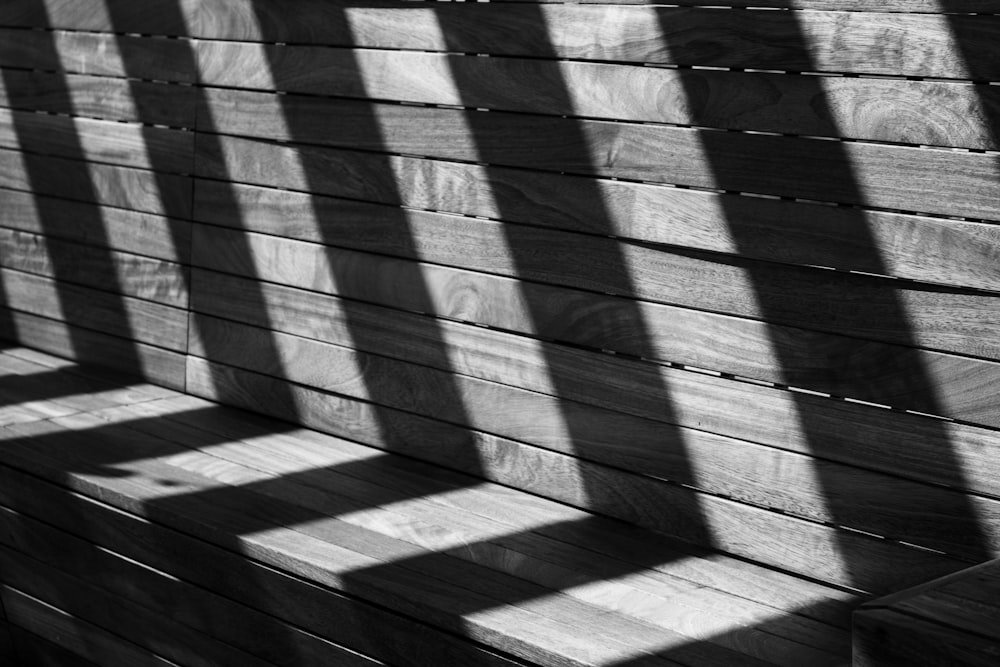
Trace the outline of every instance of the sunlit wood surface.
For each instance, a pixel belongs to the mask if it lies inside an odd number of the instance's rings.
[[[20,348],[0,353],[0,562],[3,574],[2,600],[9,624],[51,640],[99,664],[156,664],[161,658],[184,664],[512,664],[513,655],[540,664],[834,665],[843,663],[849,650],[848,622],[855,595],[682,543],[529,494],[372,448]]]

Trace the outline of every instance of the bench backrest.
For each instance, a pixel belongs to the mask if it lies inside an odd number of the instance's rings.
[[[1000,227],[1000,87],[999,16],[942,12],[1000,11],[998,0],[878,3],[838,0],[687,3],[768,6],[776,9],[564,4],[285,0],[9,0],[0,5],[0,279],[0,335],[67,356],[139,371],[157,382],[461,470],[824,581],[872,592],[887,592],[1000,554],[1000,400]]]

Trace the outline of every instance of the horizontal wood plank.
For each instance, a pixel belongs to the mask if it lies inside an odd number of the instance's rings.
[[[4,467],[0,472],[5,481],[4,502],[14,504],[52,524],[111,550],[170,573],[250,607],[267,606],[270,614],[330,640],[343,642],[369,654],[379,655],[397,665],[431,665],[443,660],[456,664],[469,660],[495,667],[510,666],[511,662],[459,638],[402,616],[363,603],[221,548],[52,485],[28,477]],[[63,509],[69,504],[86,520],[74,521]],[[246,581],[254,581],[255,587],[247,587]]]
[[[178,35],[250,41],[283,42],[479,53],[734,67],[990,79],[998,69],[998,59],[987,56],[965,63],[962,51],[986,53],[1000,26],[993,17],[954,16],[947,19],[933,15],[862,12],[778,12],[763,10],[721,11],[716,9],[609,6],[500,4],[471,10],[462,6],[410,5],[400,2],[331,3],[311,0],[291,16],[277,0],[237,6],[223,1],[177,4],[164,2],[141,13],[118,1],[107,7],[90,3],[53,2],[46,17],[28,0],[21,0],[0,15],[0,24]],[[963,37],[961,48],[954,45],[952,30]]]
[[[445,554],[431,554],[316,513],[311,509],[230,485],[219,486],[212,480],[159,459],[170,451],[153,441],[121,442],[113,437],[99,445],[91,440],[87,455],[72,462],[48,455],[68,444],[66,437],[38,439],[37,433],[21,443],[6,439],[4,451],[18,457],[30,450],[67,469],[89,470],[97,460],[134,460],[141,450],[143,461],[130,464],[146,471],[133,477],[111,480],[104,499],[117,495],[128,504],[140,502],[161,521],[180,526],[214,542],[237,531],[239,543],[257,558],[273,562],[279,557],[284,568],[308,569],[310,578],[399,609],[423,613],[435,623],[461,631],[464,635],[498,644],[521,656],[547,665],[562,658],[568,664],[595,665],[604,660],[635,656],[636,646],[658,651],[666,645],[685,662],[704,657],[708,664],[758,664],[744,656],[736,663],[736,655],[715,647],[690,643],[647,625],[599,613],[593,608],[562,597],[537,600],[546,590],[490,570],[462,563]],[[171,480],[176,492],[164,494],[149,487],[149,475]],[[649,666],[682,664],[665,657],[647,657]],[[583,626],[596,638],[583,641],[569,635]],[[538,602],[518,606],[509,602],[530,599]],[[177,495],[175,485],[187,486],[189,492]]]
[[[105,550],[3,507],[0,511],[3,543],[9,548],[82,581],[100,581],[102,590],[215,639],[229,644],[270,663],[281,664],[291,653],[299,665],[339,664],[355,666],[370,666],[384,664],[277,621],[269,615],[270,609],[259,610],[232,602],[225,598]],[[179,641],[181,637],[169,637],[173,641]]]
[[[781,605],[793,615],[777,619],[771,606],[746,599],[755,594],[742,576],[741,598],[686,578],[672,565],[676,559],[661,539],[655,550],[665,562],[662,571],[648,570],[640,557],[621,561],[623,552],[598,554],[600,543],[554,541],[530,516],[544,509],[544,502],[536,502],[530,512],[522,513],[510,506],[532,502],[514,492],[483,483],[470,488],[458,475],[442,475],[442,469],[432,469],[432,475],[421,475],[417,466],[385,456],[371,457],[371,449],[314,432],[306,439],[300,430],[271,437],[232,441],[211,448],[211,455],[245,468],[230,470],[252,484],[284,480],[322,491],[328,507],[350,522],[438,550],[450,549],[457,542],[477,545],[477,549],[449,550],[453,555],[519,576],[605,608],[691,633],[693,624],[703,629],[692,637],[747,649],[754,645],[758,657],[796,654],[796,649],[750,630],[744,637],[733,626],[763,623],[769,633],[838,655],[845,648],[839,633],[796,616],[797,605]],[[140,405],[111,408],[94,414],[101,419],[190,446],[216,434],[229,438],[235,433],[249,433],[239,413],[185,396]],[[575,587],[581,576],[601,581],[607,597],[591,595]],[[643,576],[626,582],[617,578],[622,567],[642,569]],[[684,610],[674,610],[672,597],[684,593]]]
[[[386,408],[377,409],[365,403],[190,357],[188,365],[188,392],[285,419],[293,419],[306,426],[466,472],[576,506],[626,520],[689,541],[704,544],[707,538],[715,548],[796,572],[808,571],[819,580],[849,584],[862,589],[879,588],[903,569],[906,573],[942,569],[947,573],[959,568],[926,553],[887,546],[892,543],[860,539],[860,534],[842,532],[797,519],[597,465],[576,458],[484,434],[478,434]],[[849,553],[860,569],[873,568],[871,573],[853,571],[848,577],[837,553]],[[896,557],[912,563],[904,568],[888,564]],[[750,540],[739,537],[745,529],[758,536]],[[776,543],[759,540],[761,535],[775,536]],[[874,575],[884,564],[889,570]],[[571,479],[581,480],[577,485],[565,483]],[[701,517],[712,517],[707,526]],[[674,508],[664,514],[663,507]],[[891,556],[882,549],[895,551]]]
[[[989,121],[1000,107],[1000,95],[993,86],[945,82],[839,77],[640,67],[602,63],[509,58],[493,58],[371,49],[357,50],[303,46],[263,45],[239,42],[201,41],[195,43],[203,66],[200,80],[209,85],[450,105],[524,112],[704,126],[716,128],[839,137],[914,144],[989,149],[998,147]],[[243,113],[254,114],[253,102],[267,97],[229,90],[206,90],[206,96],[224,110],[232,97],[249,106]],[[279,103],[296,120],[305,114],[294,109],[311,104],[333,104],[330,100],[311,102],[285,98]]]
[[[963,494],[834,464],[816,462],[812,457],[771,450],[733,440],[690,434],[663,424],[539,394],[301,338],[203,317],[197,319],[191,353],[291,382],[449,422],[639,473],[676,481],[707,491],[832,524],[842,525],[975,559],[990,553],[1000,553],[1000,534],[991,535],[991,526],[1000,525],[1000,502],[982,500],[974,505]],[[670,412],[669,397],[665,398],[664,412]]]
[[[116,636],[72,617],[49,605],[13,589],[8,595],[13,599],[18,608],[22,622],[31,627],[32,632],[17,626],[11,626],[15,645],[22,663],[40,667],[98,667],[102,664],[117,664],[123,661],[143,667],[174,667],[172,663],[165,661],[140,650]],[[109,661],[101,664],[85,658],[82,654],[88,655],[94,659]]]
[[[45,352],[84,363],[94,364],[141,376],[152,382],[176,389],[184,389],[184,358],[181,354],[155,346],[81,327],[60,320],[4,309],[0,314],[0,338],[21,341]]]
[[[192,65],[191,46],[180,40],[151,39],[143,37],[94,33],[8,29],[0,27],[0,66],[118,77],[132,77],[152,80],[190,83],[195,81],[196,72]],[[4,10],[11,6],[5,3]]]
[[[130,210],[102,206],[85,202],[77,202],[25,192],[0,188],[0,207],[4,211],[0,224],[9,229],[96,246],[104,246],[110,249],[183,264],[189,263],[191,226],[189,222]],[[80,224],[87,220],[100,222],[100,224]]]
[[[587,199],[586,190],[571,191],[577,199],[567,197],[565,213],[539,204],[525,209],[522,219],[535,225],[701,249],[787,263],[813,265],[984,289],[1000,290],[1000,269],[995,257],[1000,235],[995,225],[871,211],[851,211],[836,207],[687,190],[600,182],[607,214],[574,208]],[[439,230],[476,230],[490,227],[481,221],[472,222],[429,211],[400,211],[367,203],[259,187],[200,180],[195,182],[195,202],[198,220],[310,241],[324,241],[361,249],[376,245],[400,254],[406,245],[397,239],[418,236],[424,227],[436,224]],[[408,192],[420,193],[416,186],[404,186]],[[548,201],[557,195],[558,189],[548,194]],[[404,223],[414,231],[403,232]]]
[[[0,147],[10,149],[144,169],[155,169],[170,173],[189,173],[193,168],[194,137],[192,133],[172,129],[119,122],[0,109]]]
[[[0,266],[115,293],[147,300],[179,308],[186,308],[188,302],[186,269],[179,264],[99,247],[89,246],[0,227]]]
[[[381,121],[381,132],[370,122],[347,123],[359,136],[328,134],[322,112],[315,123],[288,124],[296,140],[343,144],[338,148],[296,147],[238,138],[198,141],[198,175],[365,199],[402,200],[415,207],[496,217],[523,214],[529,181],[539,187],[587,202],[591,215],[612,217],[604,202],[615,191],[631,191],[641,186],[626,183],[608,186],[593,181],[505,168],[515,166],[689,186],[984,219],[1000,219],[998,167],[992,155],[897,146],[594,121],[576,122],[565,119],[393,106],[390,113],[416,118],[432,115],[476,114],[471,131],[455,132],[464,123],[457,117],[444,125],[424,119],[417,123]],[[503,166],[490,168],[353,152],[352,148],[494,163]],[[461,177],[480,200],[475,208],[467,194],[461,204],[430,185]],[[410,182],[419,172],[427,194],[411,194]],[[260,130],[266,136],[283,136],[275,126]],[[558,205],[550,194],[540,200],[555,209]],[[260,116],[265,119],[281,119],[272,113]]]
[[[990,561],[934,581],[888,596],[871,601],[857,612],[862,615],[869,610],[886,609],[906,614],[954,631],[956,640],[963,634],[970,634],[970,641],[975,641],[973,636],[992,641],[995,645],[1000,639],[1000,605],[997,598],[997,591],[1000,586],[1000,561]]]
[[[43,617],[50,623],[62,621],[67,630],[76,622],[81,622],[76,631],[52,633],[50,637],[72,651],[103,664],[113,664],[101,650],[113,643],[100,641],[109,634],[120,639],[114,644],[122,664],[173,665],[179,663],[199,667],[222,664],[244,664],[255,667],[264,667],[268,664],[245,653],[209,639],[200,633],[186,630],[182,625],[117,596],[110,595],[94,584],[69,576],[28,557],[0,546],[0,562],[4,567],[6,580],[2,592],[5,605],[15,608],[11,615],[17,617],[49,612]],[[96,644],[97,650],[88,650],[88,644]]]
[[[483,328],[348,302],[308,292],[268,285],[253,288],[240,279],[195,272],[195,311],[350,347],[451,372],[467,375],[651,419],[771,444],[803,453],[822,451],[825,458],[997,496],[1000,488],[995,482],[991,431],[955,425],[944,428],[938,421],[814,397],[667,368],[646,362],[586,351]],[[665,319],[663,331],[673,337],[696,336],[687,330],[666,328],[677,316]],[[816,426],[807,434],[786,424],[799,417]],[[749,423],[747,410],[736,414],[731,406],[752,405],[761,420]],[[904,442],[912,457],[901,459],[895,443]],[[684,442],[697,443],[701,434],[684,430]],[[942,467],[943,453],[962,463]],[[940,378],[941,384],[958,387],[958,379]],[[988,383],[973,393],[989,397]],[[269,306],[260,308],[261,299]]]
[[[185,350],[187,318],[185,310],[127,296],[97,290],[9,269],[1,269],[0,274],[5,289],[0,302],[9,308],[38,316],[62,321],[69,325],[87,328],[177,351]]]
[[[192,180],[188,177],[174,174],[160,174],[150,171],[119,166],[24,153],[0,148],[0,187],[75,200],[164,215],[185,219],[190,217]]]
[[[23,110],[36,110],[108,120],[128,121],[176,127],[194,127],[196,91],[193,87],[169,85],[157,82],[65,73],[3,69],[2,74],[3,84],[0,88],[0,105]]]
[[[205,268],[416,311],[649,357],[664,358],[656,350],[654,326],[644,323],[646,307],[629,300],[637,298],[767,320],[774,323],[904,344],[910,344],[995,358],[995,300],[988,295],[811,269],[755,265],[731,259],[625,245],[605,240],[560,236],[530,228],[508,228],[476,220],[464,222],[472,233],[493,229],[463,248],[454,237],[440,236],[442,254],[421,253],[421,257],[444,265],[416,262],[250,233],[198,225],[194,231],[194,264]],[[527,282],[533,278],[606,292],[598,294]],[[446,266],[448,264],[493,270],[519,280]],[[410,241],[400,229],[401,243],[411,254],[420,241]],[[483,255],[500,255],[490,267],[485,266]],[[622,317],[631,320],[630,328],[621,328]],[[609,326],[598,324],[606,316]]]

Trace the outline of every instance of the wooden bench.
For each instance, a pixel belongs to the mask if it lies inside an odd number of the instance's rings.
[[[0,354],[4,385],[26,386],[34,375],[44,375],[49,396],[4,407],[0,456],[0,561],[4,606],[12,624],[64,645],[99,664],[133,664],[139,648],[179,664],[484,664],[675,665],[840,665],[849,660],[849,615],[857,595],[703,549],[513,489],[171,391],[140,384],[126,385],[17,347]],[[59,393],[59,375],[70,377],[76,393]]]
[[[892,3],[873,12],[854,0],[764,1],[747,8],[444,2],[286,0],[7,0],[0,8],[0,337],[14,345],[3,354],[0,506],[5,616],[20,656],[111,664],[274,664],[839,665],[850,660],[850,612],[860,604],[1000,556],[1000,363],[998,127],[996,32],[1000,2]]]
[[[879,667],[893,665],[911,665],[915,667],[927,665],[996,665],[1000,659],[1000,561],[992,561],[908,590],[865,603],[853,614],[854,667]]]

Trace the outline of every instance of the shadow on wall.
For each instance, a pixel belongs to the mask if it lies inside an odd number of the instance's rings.
[[[331,582],[351,595],[391,607],[399,606],[414,616],[458,634],[476,634],[480,629],[467,627],[461,616],[471,616],[497,605],[521,603],[551,594],[551,590],[469,561],[479,548],[488,552],[492,547],[487,544],[404,556],[387,563],[340,573]],[[365,508],[345,496],[332,493],[314,494],[318,490],[327,491],[331,481],[353,478],[351,472],[337,465],[194,492],[209,507],[219,507],[220,517],[240,515],[240,534],[248,536],[284,525],[359,552],[374,548],[412,553],[391,539],[361,531],[345,522],[320,520]],[[108,471],[137,455],[126,444],[132,431],[168,434],[184,447],[159,440],[141,452],[158,457],[221,444],[234,435],[179,427],[177,421],[208,422],[208,414],[193,414],[141,420],[74,433],[35,436],[9,446],[51,453],[51,459],[67,463],[65,473]],[[379,361],[362,357],[361,369],[367,398],[362,405],[333,396],[325,397],[332,403],[361,411],[368,422],[355,433],[380,447],[409,454],[419,453],[423,444],[410,441],[424,432],[448,434],[431,456],[451,460],[452,466],[475,477],[491,477],[494,464],[479,454],[483,437],[470,429],[425,426],[409,412],[385,407],[398,402],[399,388],[379,375]],[[240,283],[254,291],[242,295],[262,317],[252,346],[237,350],[261,372],[291,382],[260,381],[271,412],[293,423],[315,421],[295,376],[286,366],[282,340],[270,331],[281,326],[269,320],[269,302],[254,273],[257,260],[247,235],[229,234],[233,245],[225,250],[251,279]],[[782,161],[761,169],[761,162],[746,153],[746,134],[697,131],[705,159],[717,188],[732,193],[762,190],[780,196],[790,167]],[[427,365],[444,371],[432,389],[433,395],[415,399],[415,404],[441,410],[446,421],[462,426],[477,424],[477,412],[496,406],[470,405],[452,363],[447,336],[438,321],[430,318],[423,332],[429,353]],[[840,324],[826,320],[814,304],[824,298],[823,293],[810,293],[806,314],[793,311],[806,301],[790,303],[788,297],[774,286],[770,263],[747,260],[747,278],[755,290],[760,318],[768,322],[811,321],[809,328],[839,330]],[[499,220],[514,220],[503,226],[510,262],[518,274],[532,274],[532,248],[525,244],[532,221],[520,219],[520,207],[505,180],[509,171],[490,166],[482,167],[481,182],[489,185]],[[840,142],[817,142],[810,164],[795,165],[803,170],[816,169],[840,202],[860,207],[866,204],[864,185],[852,170],[851,159]],[[369,308],[363,301],[367,293],[352,264],[328,261],[329,281],[341,288],[343,315],[354,349],[367,349]],[[215,326],[211,312],[194,316],[192,335],[198,338],[217,395],[242,392],[233,369],[217,360],[234,359],[235,342],[215,335],[199,335],[198,326]],[[835,289],[862,282],[879,286],[880,327],[904,345],[916,346],[905,305],[897,298],[893,281],[845,275],[842,281],[828,283]],[[415,604],[399,593],[419,577],[484,590],[483,596],[449,600],[449,611]],[[334,249],[348,245],[343,235],[352,231],[351,217],[312,202],[296,213],[296,224],[309,220],[322,243]],[[677,479],[694,479],[689,453],[683,450],[684,437],[675,426],[670,388],[665,383],[653,388],[663,411],[663,440],[675,448],[671,455]],[[837,461],[836,440],[826,427],[826,417],[813,414],[813,400],[802,399],[796,403],[799,425],[815,456]],[[101,283],[108,294],[121,294],[113,258],[98,247],[108,245],[100,233],[103,221],[97,205],[79,223],[95,229],[95,245],[86,270],[99,273]],[[581,209],[592,212],[586,226],[593,235],[614,236],[617,228],[597,181],[578,180]],[[199,154],[226,156],[225,120],[211,116],[212,103],[203,89],[197,88],[201,113],[197,137]],[[858,489],[840,487],[839,477],[826,477],[821,466],[816,471],[832,524],[850,524]],[[599,459],[602,445],[594,442],[591,427],[576,411],[560,414],[574,454],[584,461]],[[493,166],[502,156],[488,113],[469,113],[467,130],[482,162]],[[868,238],[866,255],[855,258],[870,273],[889,273],[869,232],[869,223],[863,208],[845,208],[844,219],[858,238]],[[421,312],[434,313],[441,308],[418,263],[407,263],[391,278],[417,296]],[[410,214],[406,209],[384,207],[382,223],[395,229],[397,253],[406,257],[420,257],[420,240],[410,234]],[[142,514],[170,526],[193,507],[191,495],[176,493],[146,501]],[[787,51],[800,54],[804,72],[816,70],[797,11],[782,12],[782,33]],[[238,187],[222,178],[212,185],[215,211],[228,211],[226,227],[246,228]],[[565,118],[570,149],[562,149],[567,161],[583,172],[598,171],[587,148],[586,132],[572,118]],[[721,199],[738,252],[754,244],[753,230],[744,224],[743,198],[734,194]],[[634,301],[617,315],[630,326],[640,357],[657,357],[642,311]],[[322,191],[329,165],[314,152],[302,151],[298,156],[305,191]],[[675,548],[665,542],[662,552],[642,553],[632,564],[616,560],[621,570],[600,572],[600,578],[623,576],[640,566],[656,566],[677,557]],[[693,72],[686,80],[692,126],[711,125],[704,96],[705,88]],[[695,641],[660,652],[663,657],[683,661],[702,656],[702,651],[717,650],[720,637],[700,642]],[[54,243],[49,250],[58,285],[72,284],[78,258],[61,252]],[[277,97],[278,112],[283,113],[290,140],[308,143],[315,129],[302,125],[302,116],[282,111],[285,101]],[[791,378],[807,363],[781,340],[772,340],[773,352]],[[688,537],[708,546],[714,544],[709,524],[693,503]],[[461,25],[454,23],[454,12],[441,12],[439,26],[449,49],[461,50]],[[570,395],[573,378],[564,376],[560,362],[546,359],[550,385],[557,396]],[[586,496],[597,499],[607,493],[605,481],[588,473],[599,468],[582,464],[578,473]],[[377,112],[371,107],[353,130],[380,145],[382,130]],[[102,314],[125,339],[130,332],[126,305],[109,300],[109,310]],[[31,186],[54,176],[36,163],[30,139],[21,141]],[[373,485],[368,490],[374,507],[411,499],[407,492]],[[83,464],[69,455],[84,436],[110,443]],[[538,527],[532,531],[556,535],[561,541],[571,541],[574,530],[585,536],[589,528],[584,522]],[[527,298],[530,319],[538,335],[552,326],[544,302]],[[962,487],[963,472],[954,452],[941,451],[940,464],[950,482]],[[242,601],[267,606],[268,599],[248,600],[254,590],[268,591],[270,583],[250,569]],[[377,172],[399,173],[392,157],[372,149],[365,158]],[[868,566],[846,543],[840,551],[848,572],[864,572]],[[629,277],[629,264],[625,255],[610,255],[601,270]],[[68,324],[88,328],[84,314],[76,321],[77,305],[68,293],[61,298]],[[983,535],[968,535],[967,542],[970,557],[986,559],[989,554]],[[199,290],[212,289],[196,281],[213,279],[210,272],[195,270],[188,286],[197,311]],[[926,370],[916,365],[906,371],[905,382],[922,387],[933,386]],[[557,81],[551,94],[565,108],[573,108],[572,96],[565,81]],[[279,636],[272,646],[275,656],[293,656],[300,648],[290,637],[284,644]],[[344,623],[362,633],[367,619],[346,604]],[[810,77],[815,89],[809,92],[815,106],[827,107],[821,77]],[[65,512],[84,531],[91,520],[68,500]],[[451,71],[459,93],[476,85],[460,67]],[[664,9],[661,28],[669,48],[674,29],[668,19],[674,14]],[[248,423],[238,437],[251,438],[273,432]],[[261,3],[258,19],[266,36],[271,3]],[[898,500],[872,489],[869,500],[890,506]],[[193,47],[181,66],[197,72],[199,63]],[[221,545],[239,553],[247,547],[245,539],[235,538]],[[546,23],[542,7],[524,6],[539,24]],[[87,156],[77,140],[71,156],[85,166]],[[358,637],[359,645],[376,649],[380,636]],[[364,91],[365,83],[360,65],[356,65],[354,87]],[[98,201],[93,185],[80,191],[82,200]],[[169,22],[184,23],[183,10],[179,2]],[[556,49],[549,44],[539,48],[543,57],[557,58]],[[388,201],[406,201],[399,190],[382,193]],[[151,167],[159,173],[171,171],[150,154]],[[275,73],[274,88],[282,91],[292,86]],[[140,109],[145,89],[137,84],[132,90]],[[113,24],[122,4],[110,3],[108,7]],[[521,535],[503,535],[503,542],[517,543]],[[943,429],[932,437],[946,443],[949,437]],[[762,631],[784,622],[778,619],[761,625]],[[167,216],[185,218],[182,211],[164,210]],[[960,42],[962,21],[956,20],[956,37]],[[335,19],[350,27],[346,13]],[[422,387],[405,387],[403,391],[420,393]],[[693,253],[710,262],[710,253]],[[515,143],[523,137],[511,136],[504,140]],[[819,114],[835,117],[829,108]],[[927,412],[935,412],[931,397]],[[16,95],[15,86],[9,86],[8,94]],[[620,296],[634,297],[638,289]],[[136,353],[134,367],[142,367]],[[581,573],[580,585],[589,576]]]

